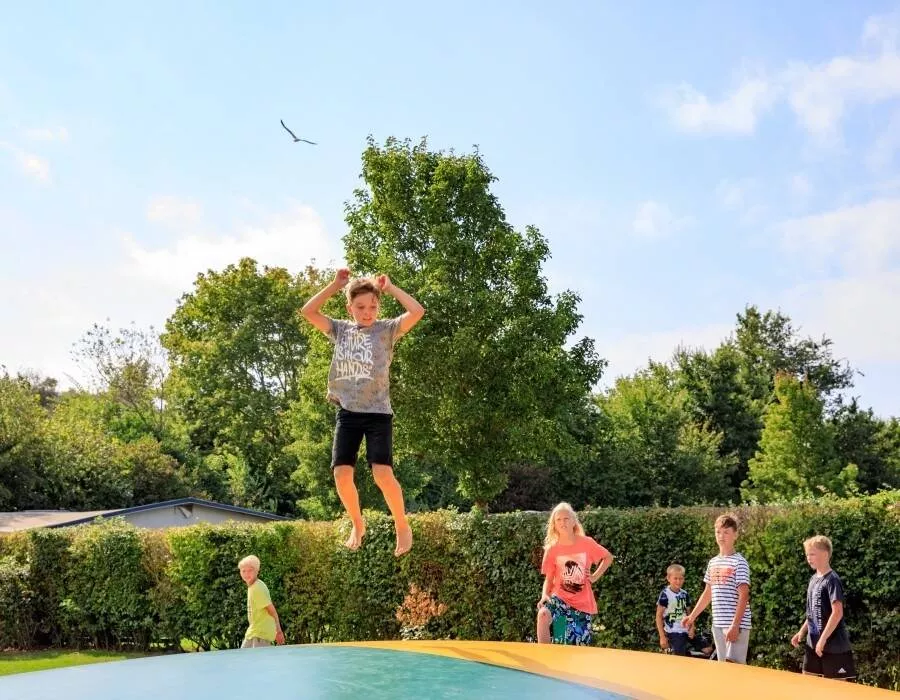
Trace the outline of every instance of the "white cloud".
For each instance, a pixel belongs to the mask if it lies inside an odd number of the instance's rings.
[[[761,115],[772,107],[778,97],[778,88],[765,78],[754,77],[743,82],[720,101],[713,101],[689,84],[683,84],[670,92],[662,99],[677,127],[685,131],[696,132],[717,132],[747,134],[754,132]]]
[[[804,332],[815,337],[826,335],[833,340],[836,355],[848,358],[854,365],[873,362],[900,362],[900,325],[896,321],[896,299],[900,299],[900,270],[896,269],[865,275],[855,274],[835,279],[826,279],[795,286],[784,294],[784,308],[789,310],[793,320],[802,325]]]
[[[814,136],[827,139],[834,136],[847,109],[854,104],[876,104],[900,96],[900,56],[892,51],[878,56],[836,57],[821,65],[791,64],[782,76],[788,87],[789,102],[801,126]]]
[[[653,332],[624,334],[617,337],[605,337],[601,332],[597,337],[601,355],[610,363],[602,380],[603,385],[610,386],[618,377],[630,374],[641,367],[645,367],[649,359],[660,362],[668,361],[678,347],[698,348],[712,350],[719,346],[733,331],[733,325],[722,323],[703,326],[687,327]]]
[[[639,205],[632,224],[633,231],[638,235],[647,238],[660,238],[683,229],[691,223],[690,217],[678,217],[664,204],[650,200],[646,200]]]
[[[716,189],[716,193],[723,207],[729,210],[737,210],[747,208],[750,196],[756,188],[756,182],[751,178],[746,178],[738,181],[726,180],[721,181]]]
[[[340,256],[339,249],[327,234],[322,220],[314,210],[305,206],[297,206],[286,213],[273,217],[263,225],[244,226],[236,234],[221,236],[187,234],[168,246],[154,249],[145,247],[128,235],[123,236],[126,254],[124,269],[127,275],[176,292],[188,291],[197,275],[210,269],[219,270],[243,257],[252,257],[262,264],[298,269],[315,259],[321,264],[328,264]]]
[[[753,133],[762,115],[773,108],[780,99],[789,105],[801,127],[818,140],[830,140],[836,137],[842,119],[849,108],[857,104],[872,105],[900,97],[900,57],[896,41],[900,28],[898,15],[868,18],[863,30],[860,53],[854,55],[838,56],[820,63],[793,61],[768,78],[756,76],[746,78],[721,100],[712,99],[689,84],[684,84],[675,90],[670,90],[664,102],[675,125],[682,130],[710,132]]]
[[[796,173],[791,176],[788,183],[791,193],[796,197],[802,199],[810,196],[813,192],[813,188],[812,184],[807,176],[801,173]]]
[[[722,207],[726,210],[737,214],[741,223],[746,225],[758,223],[766,211],[766,206],[760,202],[758,182],[751,177],[738,180],[723,180],[716,186],[716,194]]]
[[[146,214],[148,221],[166,224],[179,229],[196,225],[200,222],[203,216],[203,209],[200,203],[191,199],[174,196],[158,196],[151,199],[147,207]]]
[[[893,162],[895,155],[900,148],[900,109],[894,111],[884,130],[878,136],[870,149],[866,159],[868,166],[874,170],[878,170],[890,166]]]
[[[153,326],[160,331],[175,308],[180,294],[190,291],[197,274],[211,268],[220,270],[246,256],[254,257],[261,265],[282,266],[295,273],[315,260],[318,266],[340,261],[341,249],[338,237],[329,236],[316,212],[308,207],[294,206],[287,211],[264,218],[259,224],[236,227],[233,234],[218,236],[186,235],[163,247],[155,247],[129,236],[124,237],[122,247],[102,246],[104,252],[86,251],[83,257],[49,262],[42,275],[13,279],[0,278],[0,296],[21,301],[0,308],[0,325],[18,329],[14,336],[4,342],[0,362],[12,372],[28,368],[57,377],[68,387],[67,375],[83,382],[83,375],[70,357],[71,346],[95,323],[107,323],[116,329],[134,322],[140,328]]]
[[[35,154],[25,151],[10,143],[6,142],[0,142],[0,149],[5,150],[12,154],[20,169],[27,177],[43,184],[49,184],[51,180],[49,161]]]
[[[866,203],[787,221],[779,226],[784,250],[793,256],[798,276],[808,271],[803,268],[812,265],[819,276],[804,275],[810,280],[785,291],[782,304],[791,310],[791,315],[811,334],[826,334],[834,340],[837,353],[850,358],[854,363],[871,362],[900,362],[900,324],[896,323],[897,301],[900,297],[900,238],[897,234],[897,223],[900,219],[900,198],[872,200]]]
[[[63,142],[68,141],[69,135],[66,127],[57,127],[53,128],[36,128],[28,129],[24,132],[27,139],[35,141],[52,142],[56,141]]]
[[[819,265],[823,268],[839,265],[846,274],[856,271],[871,272],[890,269],[900,249],[900,237],[897,233],[897,223],[900,219],[900,198],[887,198],[873,200],[864,204],[845,207],[821,214],[788,220],[779,225],[785,250],[796,255],[800,260]]]

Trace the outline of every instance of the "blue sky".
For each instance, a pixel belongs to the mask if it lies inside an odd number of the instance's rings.
[[[832,3],[661,3],[585,2],[465,2],[433,8],[414,2],[350,3],[304,7],[294,3],[79,3],[66,9],[54,2],[20,3],[7,9],[0,30],[0,288],[7,302],[0,310],[0,362],[12,371],[30,368],[64,379],[82,377],[69,358],[70,347],[93,322],[161,326],[198,271],[221,268],[246,254],[297,271],[308,261],[340,262],[344,203],[357,185],[365,136],[429,137],[432,147],[468,152],[476,143],[499,181],[495,189],[515,226],[538,225],[554,252],[546,270],[553,289],[573,288],[582,295],[583,328],[611,364],[607,381],[655,359],[666,359],[678,343],[715,347],[747,303],[784,310],[808,334],[833,338],[836,353],[863,371],[855,392],[881,415],[900,415],[900,4],[883,2]],[[278,119],[320,145],[291,144]]]

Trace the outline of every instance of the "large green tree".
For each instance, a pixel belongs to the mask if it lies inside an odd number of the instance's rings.
[[[723,435],[721,450],[723,455],[736,455],[738,464],[732,481],[736,489],[747,477],[749,462],[756,452],[763,427],[764,415],[774,393],[776,373],[783,372],[805,379],[807,386],[830,407],[837,406],[841,391],[852,386],[855,371],[846,362],[833,357],[832,342],[826,337],[817,339],[802,336],[785,313],[768,310],[764,313],[752,305],[737,315],[735,332],[714,351],[680,349],[675,353],[674,364],[678,371],[678,383],[691,393],[697,420]]]
[[[859,468],[857,479],[861,491],[873,494],[879,490],[900,488],[900,421],[896,418],[888,420],[878,418],[871,409],[863,410],[854,398],[848,403],[839,405],[831,420],[836,451],[843,464],[854,464]]]
[[[397,416],[396,447],[401,457],[446,465],[456,473],[462,494],[484,505],[504,489],[510,464],[540,460],[567,444],[564,418],[574,405],[583,401],[604,367],[590,339],[573,340],[581,320],[578,295],[570,291],[551,297],[541,268],[549,255],[548,244],[536,227],[517,232],[506,220],[503,209],[490,188],[495,179],[478,152],[464,155],[430,150],[425,139],[416,144],[390,138],[383,147],[370,140],[361,160],[364,185],[347,205],[346,259],[355,273],[386,273],[426,307],[426,318],[398,345],[393,372],[392,393]],[[385,313],[396,313],[398,309],[388,302]]]
[[[44,468],[46,456],[46,413],[42,407],[40,394],[25,379],[10,377],[4,370],[0,375],[0,510],[18,510],[37,507],[47,507]]]
[[[757,453],[749,464],[749,477],[743,492],[747,499],[765,502],[820,495],[826,493],[843,496],[856,491],[857,466],[843,464],[835,448],[833,428],[825,421],[824,404],[816,388],[808,382],[786,373],[779,373],[775,380],[774,398],[767,410]]]
[[[694,421],[690,408],[690,397],[687,391],[676,386],[675,373],[666,365],[651,363],[649,367],[630,377],[620,378],[606,394],[597,398],[603,429],[599,437],[605,444],[605,464],[597,465],[605,472],[603,482],[594,497],[594,504],[623,506],[652,505],[674,506],[703,503],[727,503],[736,497],[730,482],[735,459],[720,454],[721,435]]]
[[[209,467],[226,471],[232,499],[244,505],[293,512],[296,498],[290,478],[297,461],[283,449],[291,440],[286,415],[297,396],[309,341],[297,311],[316,285],[322,283],[314,269],[293,278],[284,268],[259,268],[254,260],[245,258],[223,270],[198,275],[193,290],[182,297],[160,340],[169,354],[170,375],[168,382],[170,399],[186,419],[192,443],[202,452]]]

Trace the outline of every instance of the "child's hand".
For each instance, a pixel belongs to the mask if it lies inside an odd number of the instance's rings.
[[[689,639],[694,639],[696,632],[695,625],[691,625],[687,626]]]
[[[389,277],[387,274],[382,274],[377,276],[375,280],[378,287],[381,291],[386,293],[390,293],[393,286]]]
[[[669,643],[667,637],[664,635],[660,635],[659,640],[659,645],[662,650],[665,650],[669,648]]]
[[[796,648],[800,645],[801,641],[801,634],[799,631],[793,635],[790,641],[791,645]]]
[[[275,637],[276,644],[280,644],[280,645],[285,643],[285,638],[282,630],[279,629],[276,633],[276,639]]]
[[[546,602],[549,602],[550,598],[550,597],[546,595],[542,595],[540,599],[537,604],[537,609],[540,610]]]
[[[818,656],[822,657],[824,653],[824,649],[826,640],[820,638],[815,647],[815,651]]]
[[[340,268],[335,272],[334,282],[342,288],[349,282],[350,276],[350,270],[347,268]]]
[[[694,618],[690,615],[686,615],[688,616],[683,617],[681,621],[683,627],[688,628],[692,628],[694,625]]]

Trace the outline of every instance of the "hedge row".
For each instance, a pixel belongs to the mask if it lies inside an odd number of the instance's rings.
[[[411,555],[395,560],[391,521],[372,513],[365,547],[353,554],[340,546],[348,524],[299,522],[256,525],[201,526],[165,531],[142,531],[117,521],[68,529],[34,530],[0,538],[0,647],[78,646],[176,649],[186,639],[205,649],[238,646],[245,628],[245,590],[236,570],[237,560],[251,552],[263,560],[262,579],[270,586],[289,643],[402,638],[446,638],[524,641],[533,639],[535,605],[542,585],[538,569],[546,514],[518,513],[487,516],[444,511],[413,516],[416,544]],[[871,498],[739,510],[743,526],[739,547],[751,564],[754,629],[751,639],[751,663],[797,671],[801,654],[787,642],[802,620],[808,571],[800,542],[813,533],[829,534],[835,545],[834,566],[846,583],[848,621],[863,681],[900,689],[900,511],[892,506],[898,493]],[[706,560],[716,551],[711,526],[717,511],[698,509],[600,510],[582,513],[586,530],[616,555],[616,563],[596,587],[599,608],[595,638],[598,645],[647,650],[656,648],[654,604],[670,562],[681,562],[687,569],[686,588],[698,595]]]

